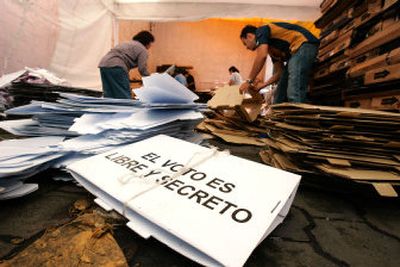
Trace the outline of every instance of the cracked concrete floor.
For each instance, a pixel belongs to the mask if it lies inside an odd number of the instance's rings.
[[[299,190],[289,214],[282,224],[253,251],[245,266],[396,266],[400,266],[400,203],[398,199],[384,199],[375,197],[371,192],[356,194],[343,191],[339,193],[302,185]],[[0,259],[10,258],[39,237],[46,228],[69,221],[69,209],[76,200],[84,198],[93,198],[85,190],[70,183],[56,182],[49,178],[52,173],[44,173],[33,179],[40,183],[40,189],[35,193],[23,198],[0,203]],[[124,226],[117,226],[113,234],[122,249],[130,266],[197,266],[192,262],[154,239],[145,240]],[[231,150],[233,154],[259,162],[255,147],[243,146],[233,146],[214,141],[214,145]]]

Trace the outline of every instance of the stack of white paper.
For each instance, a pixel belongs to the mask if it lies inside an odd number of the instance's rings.
[[[159,135],[137,143],[129,145],[71,164],[68,169],[85,188],[98,197],[96,202],[107,209],[113,209],[122,214],[129,220],[128,226],[145,238],[152,236],[184,255],[201,264],[208,266],[242,266],[253,250],[286,216],[293,200],[300,180],[300,176],[220,152],[163,135]]]
[[[4,200],[16,198],[29,194],[37,190],[38,189],[38,185],[37,184],[25,183],[15,180],[4,180],[0,179],[0,200]]]
[[[124,99],[119,99],[99,98],[68,93],[60,93],[61,99],[56,103],[52,103],[33,100],[31,104],[6,110],[6,114],[11,115],[33,115],[32,119],[20,120],[10,120],[0,122],[0,128],[10,132],[16,135],[27,136],[44,136],[48,135],[67,136],[76,136],[80,134],[95,133],[110,129],[130,128],[135,130],[139,128],[143,130],[146,128],[155,127],[173,121],[183,121],[188,119],[188,114],[197,120],[200,118],[199,111],[205,108],[204,104],[199,104],[191,102],[183,103],[143,103],[139,101]],[[188,95],[193,94],[190,90],[186,89],[190,93],[184,92],[181,96],[177,95],[178,102],[184,97],[189,101]],[[142,123],[134,123],[139,119]],[[68,130],[76,121],[76,123],[68,132]],[[151,88],[146,91],[151,92]]]
[[[26,177],[29,177],[47,168],[55,163],[57,159],[59,159],[67,153],[59,150],[58,145],[63,141],[64,137],[37,137],[39,138],[34,138],[10,140],[0,142],[0,200],[18,197],[28,194],[38,189],[37,184],[24,184],[23,181]]]
[[[47,144],[53,144],[57,140],[57,146],[47,147],[38,141],[36,146],[26,146],[19,140],[7,143],[2,143],[2,148],[0,160],[0,178],[21,179],[32,175],[49,167],[62,168],[75,161],[97,154],[162,133],[188,140],[197,140],[193,130],[203,117],[199,111],[203,109],[205,105],[193,103],[196,96],[189,90],[169,76],[151,75],[153,76],[145,79],[147,99],[150,103],[135,100],[100,98],[68,93],[60,93],[61,98],[55,103],[35,101],[27,105],[7,110],[8,115],[32,115],[30,119],[0,121],[0,128],[18,136],[44,136],[42,140],[46,140]],[[152,88],[156,90],[169,90],[168,97],[161,97],[154,101],[155,93]],[[32,191],[33,187],[24,186],[24,192]],[[7,186],[7,193],[17,185]],[[61,142],[64,137],[71,139]],[[53,140],[50,136],[55,136]]]

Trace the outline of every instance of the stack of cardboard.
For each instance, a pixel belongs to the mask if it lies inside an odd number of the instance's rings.
[[[221,139],[228,143],[237,144],[249,145],[253,145],[262,147],[267,144],[265,139],[266,135],[266,129],[260,128],[259,121],[257,121],[250,123],[242,119],[238,116],[232,112],[228,111],[213,111],[205,113],[206,117],[196,128],[197,130],[208,133]]]
[[[265,146],[266,144],[263,136],[265,136],[265,129],[259,128],[257,118],[261,110],[263,100],[260,94],[247,95],[239,93],[239,86],[226,86],[218,89],[212,99],[208,103],[208,107],[213,110],[207,114],[208,117],[202,123],[197,126],[198,130],[209,133],[220,138],[229,143],[254,145],[259,146]]]
[[[245,120],[249,122],[255,121],[260,113],[263,100],[261,95],[251,90],[247,93],[241,94],[239,90],[239,85],[234,86],[226,86],[218,89],[212,99],[207,103],[209,108],[216,110],[230,110],[235,112],[239,116]]]
[[[285,104],[273,105],[269,120],[264,120],[263,125],[269,128],[271,139],[267,139],[269,149],[261,153],[262,159],[267,163],[279,168],[304,174],[314,174],[346,179],[355,182],[372,184],[381,196],[399,196],[394,187],[400,185],[400,114],[355,108],[333,107],[316,106],[304,104]]]
[[[350,107],[356,107],[385,110],[400,110],[400,25],[399,21],[400,7],[399,1],[393,0],[361,0],[355,1],[333,0],[324,0],[321,5],[322,16],[315,22],[316,26],[321,29],[321,40],[318,58],[319,62],[314,73],[314,81],[310,93],[313,103],[335,105],[344,105]]]

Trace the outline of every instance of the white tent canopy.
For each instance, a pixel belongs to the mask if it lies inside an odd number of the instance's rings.
[[[178,20],[196,20],[214,17],[223,17],[242,18],[257,17],[277,19],[311,20],[315,20],[319,14],[319,5],[321,1],[317,0],[291,0],[287,1],[271,0],[251,0],[247,1],[239,0],[203,0],[199,1],[187,0],[169,1],[171,0],[150,0],[146,1],[134,0],[116,0],[113,5],[113,11],[117,17],[123,19],[150,20],[155,21]]]
[[[321,0],[204,0],[199,1],[189,0],[178,0],[174,1],[164,0],[76,0],[61,1],[55,0],[42,0],[34,1],[23,0],[19,1],[0,1],[0,21],[2,25],[0,40],[0,56],[1,64],[0,73],[4,74],[21,69],[26,66],[38,67],[34,64],[40,61],[39,67],[45,67],[60,77],[65,79],[75,86],[94,88],[100,88],[100,80],[97,65],[101,57],[111,48],[113,37],[115,44],[118,40],[117,32],[118,19],[124,19],[153,22],[164,21],[190,21],[211,18],[256,18],[287,19],[307,21],[314,21],[319,15],[319,6]],[[40,58],[33,56],[39,49],[41,51]],[[30,44],[37,44],[33,50]]]

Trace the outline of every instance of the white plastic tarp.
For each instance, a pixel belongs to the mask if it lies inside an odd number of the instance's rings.
[[[59,36],[49,69],[61,77],[67,80],[71,85],[76,86],[92,88],[99,88],[100,78],[97,65],[101,57],[110,49],[111,45],[113,29],[113,15],[100,1],[76,0],[59,1],[59,13],[60,29]]]
[[[314,21],[319,15],[319,5],[322,0],[290,0],[286,1],[276,0],[203,0],[199,1],[189,0],[97,0],[41,1],[9,1],[2,5],[4,9],[0,12],[1,16],[19,23],[18,32],[11,27],[1,28],[2,36],[0,40],[9,49],[0,54],[1,62],[3,67],[2,72],[7,73],[13,72],[26,66],[33,67],[37,64],[41,64],[34,55],[39,55],[37,51],[41,51],[40,57],[50,61],[49,66],[39,66],[43,68],[47,68],[58,76],[69,81],[72,86],[77,86],[100,89],[101,85],[97,65],[102,56],[118,41],[116,22],[120,19],[138,20],[151,22],[164,21],[190,21],[211,18],[257,18],[286,19],[308,21]],[[29,38],[31,44],[35,45],[38,40],[49,39],[51,44],[35,48],[36,53],[31,53],[24,39],[16,37],[28,35],[28,33],[37,34]],[[27,25],[38,25],[32,17],[33,13],[37,21],[45,21],[47,29],[39,34]],[[18,21],[8,14],[16,14],[22,10],[23,14],[18,17]],[[21,59],[15,57],[26,50],[30,52]],[[58,35],[56,41],[48,37]],[[54,52],[51,47],[55,41]],[[57,29],[57,35],[53,32]]]
[[[314,21],[319,15],[319,8],[320,0],[291,0],[287,1],[271,0],[215,0],[203,0],[199,1],[187,0],[169,1],[171,0],[116,0],[117,5],[113,5],[113,10],[118,18],[128,19],[160,21],[175,20],[196,20],[208,18],[219,18],[223,17],[242,18],[249,18],[256,17],[276,19],[297,20]]]

